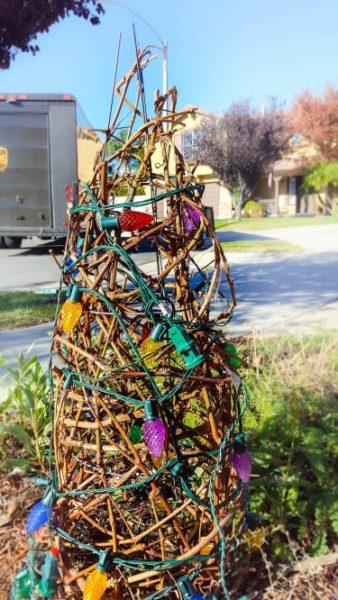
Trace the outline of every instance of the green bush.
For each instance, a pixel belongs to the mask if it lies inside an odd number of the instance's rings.
[[[28,359],[22,353],[18,358],[16,368],[6,367],[13,381],[14,385],[9,391],[7,399],[0,406],[0,467],[7,468],[19,467],[25,470],[37,470],[45,472],[47,467],[47,457],[49,445],[49,439],[51,428],[49,389],[47,375],[35,356]]]
[[[291,558],[290,550],[286,543],[287,539],[294,541],[299,548],[313,555],[325,553],[333,543],[338,530],[338,503],[336,470],[338,457],[336,404],[338,393],[338,337],[329,334],[299,339],[288,337],[258,342],[257,348],[251,350],[250,363],[255,365],[255,370],[248,373],[248,386],[253,400],[245,425],[250,432],[254,463],[254,474],[251,487],[252,510],[259,512],[264,522],[270,525],[270,551],[282,560]]]
[[[247,218],[250,217],[261,217],[263,213],[261,204],[253,199],[249,199],[244,206],[243,211],[243,216]]]

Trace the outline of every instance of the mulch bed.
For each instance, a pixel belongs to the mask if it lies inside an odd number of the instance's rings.
[[[242,594],[247,594],[250,600],[338,600],[338,561],[337,552],[325,557],[318,557],[310,559],[306,559],[292,565],[280,566],[277,572],[270,573],[270,581],[266,567],[266,562],[259,554],[252,557],[252,561],[246,565],[241,564],[240,570],[242,574],[240,584],[236,586],[234,578],[234,599]],[[22,475],[19,470],[15,470],[10,474],[0,471],[0,600],[9,600],[13,577],[22,568],[23,562],[29,547],[25,530],[25,525],[28,511],[34,502],[41,498],[41,490],[33,484],[32,480]],[[61,582],[56,597],[60,600],[78,600],[83,596],[78,589],[65,589]],[[37,535],[37,541],[48,549],[48,541],[46,530]]]

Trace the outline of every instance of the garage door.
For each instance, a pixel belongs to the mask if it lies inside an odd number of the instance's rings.
[[[205,183],[205,189],[202,200],[204,206],[212,207],[214,212],[214,217],[217,218],[219,213],[220,205],[220,184],[216,182],[211,183]]]

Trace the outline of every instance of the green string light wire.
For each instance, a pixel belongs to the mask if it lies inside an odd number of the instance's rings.
[[[146,200],[142,200],[129,202],[119,203],[115,205],[109,205],[101,208],[97,203],[95,197],[92,192],[90,186],[86,183],[83,187],[90,198],[91,198],[93,206],[83,205],[79,205],[72,210],[72,213],[75,213],[85,211],[89,211],[94,210],[103,216],[103,211],[121,208],[142,207],[156,203],[179,194],[184,194],[191,195],[194,190],[198,190],[201,194],[201,190],[204,189],[204,185],[199,183],[195,184],[190,184],[186,187],[176,188],[163,193]]]
[[[208,494],[210,502],[210,508],[214,521],[217,526],[220,536],[220,560],[221,580],[223,591],[227,600],[231,600],[231,597],[228,591],[226,580],[226,538],[224,530],[221,526],[217,513],[217,507],[215,506],[213,498],[214,494],[214,484],[222,462],[224,453],[230,438],[238,424],[241,422],[241,418],[247,406],[248,398],[245,384],[241,384],[239,391],[243,391],[244,401],[239,413],[237,411],[237,416],[230,426],[219,447],[219,452],[215,467],[210,479],[208,491]],[[239,398],[240,394],[238,392],[238,403],[240,407]]]
[[[145,401],[129,397],[118,393],[113,390],[99,386],[83,382],[81,379],[77,379],[73,377],[73,373],[78,374],[75,372],[65,370],[72,375],[72,382],[92,391],[96,391],[104,393],[110,396],[115,397],[120,400],[128,404],[133,406],[144,407],[147,400],[155,400],[154,398],[149,398]],[[178,392],[185,382],[190,376],[191,370],[188,370],[184,375],[179,383],[166,394],[161,396],[156,399],[159,403],[169,400],[172,396]]]
[[[195,561],[201,561],[205,562],[213,558],[217,558],[217,554],[198,555],[195,556],[181,559],[155,560],[148,560],[126,559],[115,556],[110,556],[110,562],[113,564],[131,569],[145,571],[149,569],[155,569],[159,571],[164,571],[175,567]],[[57,534],[64,539],[69,542],[76,545],[80,548],[90,551],[101,557],[102,551],[89,544],[79,541],[59,527],[55,525],[54,529]]]
[[[189,577],[192,581],[200,571],[204,563],[212,558],[220,557],[221,567],[221,580],[223,591],[227,600],[231,600],[227,587],[225,567],[226,559],[226,537],[218,519],[217,511],[236,498],[243,488],[239,483],[226,500],[216,506],[214,505],[213,489],[225,452],[232,444],[230,439],[237,427],[241,430],[241,418],[247,404],[247,393],[245,387],[242,383],[237,393],[237,414],[217,449],[205,453],[216,458],[214,469],[211,475],[206,498],[200,498],[193,493],[189,484],[189,476],[184,472],[173,473],[180,459],[171,459],[164,465],[148,476],[134,483],[108,488],[96,488],[66,492],[59,491],[59,483],[53,459],[52,443],[49,449],[49,469],[50,473],[49,488],[53,490],[55,499],[60,498],[80,497],[91,494],[119,493],[125,490],[140,489],[149,485],[167,470],[176,478],[185,494],[197,504],[205,505],[208,499],[213,520],[219,531],[220,539],[212,554],[193,556],[185,559],[161,560],[147,560],[126,559],[112,556],[110,562],[128,569],[145,570],[152,568],[162,572],[185,564],[200,563]],[[154,306],[160,309],[162,319],[169,327],[177,322],[189,327],[191,331],[213,329],[213,323],[191,324],[171,316],[163,309],[162,301],[146,284],[143,274],[127,252],[113,240],[110,234],[106,232],[107,244],[102,244],[91,249],[73,261],[70,267],[63,263],[57,299],[57,308],[53,330],[55,334],[62,295],[63,275],[68,275],[72,285],[77,285],[75,272],[81,261],[90,256],[95,252],[108,252],[120,254],[122,264],[129,270],[125,272],[133,284],[139,289],[146,315],[154,325],[158,322],[151,311]],[[125,396],[98,384],[127,367],[138,365],[143,369],[156,397],[151,399],[161,403],[170,400],[190,377],[193,370],[182,369],[182,374],[176,375],[181,379],[171,390],[164,394],[159,389],[152,375],[144,363],[145,357],[140,355],[119,313],[103,293],[78,285],[80,292],[94,295],[102,301],[116,318],[135,357],[134,361],[109,373],[97,378],[65,368],[65,373],[71,373],[73,385],[77,385],[92,391],[98,391],[118,399],[130,405],[143,407],[146,402],[136,398]],[[201,186],[191,185],[166,192],[146,201],[119,204],[116,208],[126,208],[150,204],[181,193],[191,194]],[[51,521],[51,528],[62,538],[71,543],[100,557],[103,551],[90,544],[86,544],[74,538]],[[91,206],[79,205],[72,210],[73,214],[86,210],[96,212],[103,216],[103,211],[113,209],[115,206],[99,207],[88,185],[84,187],[91,200]],[[53,429],[54,425],[53,405],[54,401],[54,384],[52,374],[52,354],[49,363],[49,379],[51,391],[50,414]],[[147,600],[158,600],[178,587],[174,584],[147,597]],[[209,348],[221,335],[220,331],[215,330]],[[243,395],[243,403],[239,402]]]
[[[175,583],[165,588],[148,596],[147,596],[145,600],[159,600],[164,597],[171,591],[178,587]],[[190,574],[189,579],[192,583],[201,570],[203,565],[201,564],[199,567],[194,570],[192,574]]]

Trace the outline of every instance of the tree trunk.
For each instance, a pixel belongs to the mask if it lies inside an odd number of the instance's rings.
[[[333,186],[330,182],[327,186],[325,196],[325,214],[330,215],[332,215],[333,211],[333,204],[334,190]]]
[[[234,211],[234,219],[237,221],[239,221],[241,216],[241,206],[240,195],[237,193],[233,193],[231,194],[232,198],[232,202]]]
[[[247,199],[247,197],[244,186],[241,186],[240,189],[240,214],[241,216],[241,212]]]

